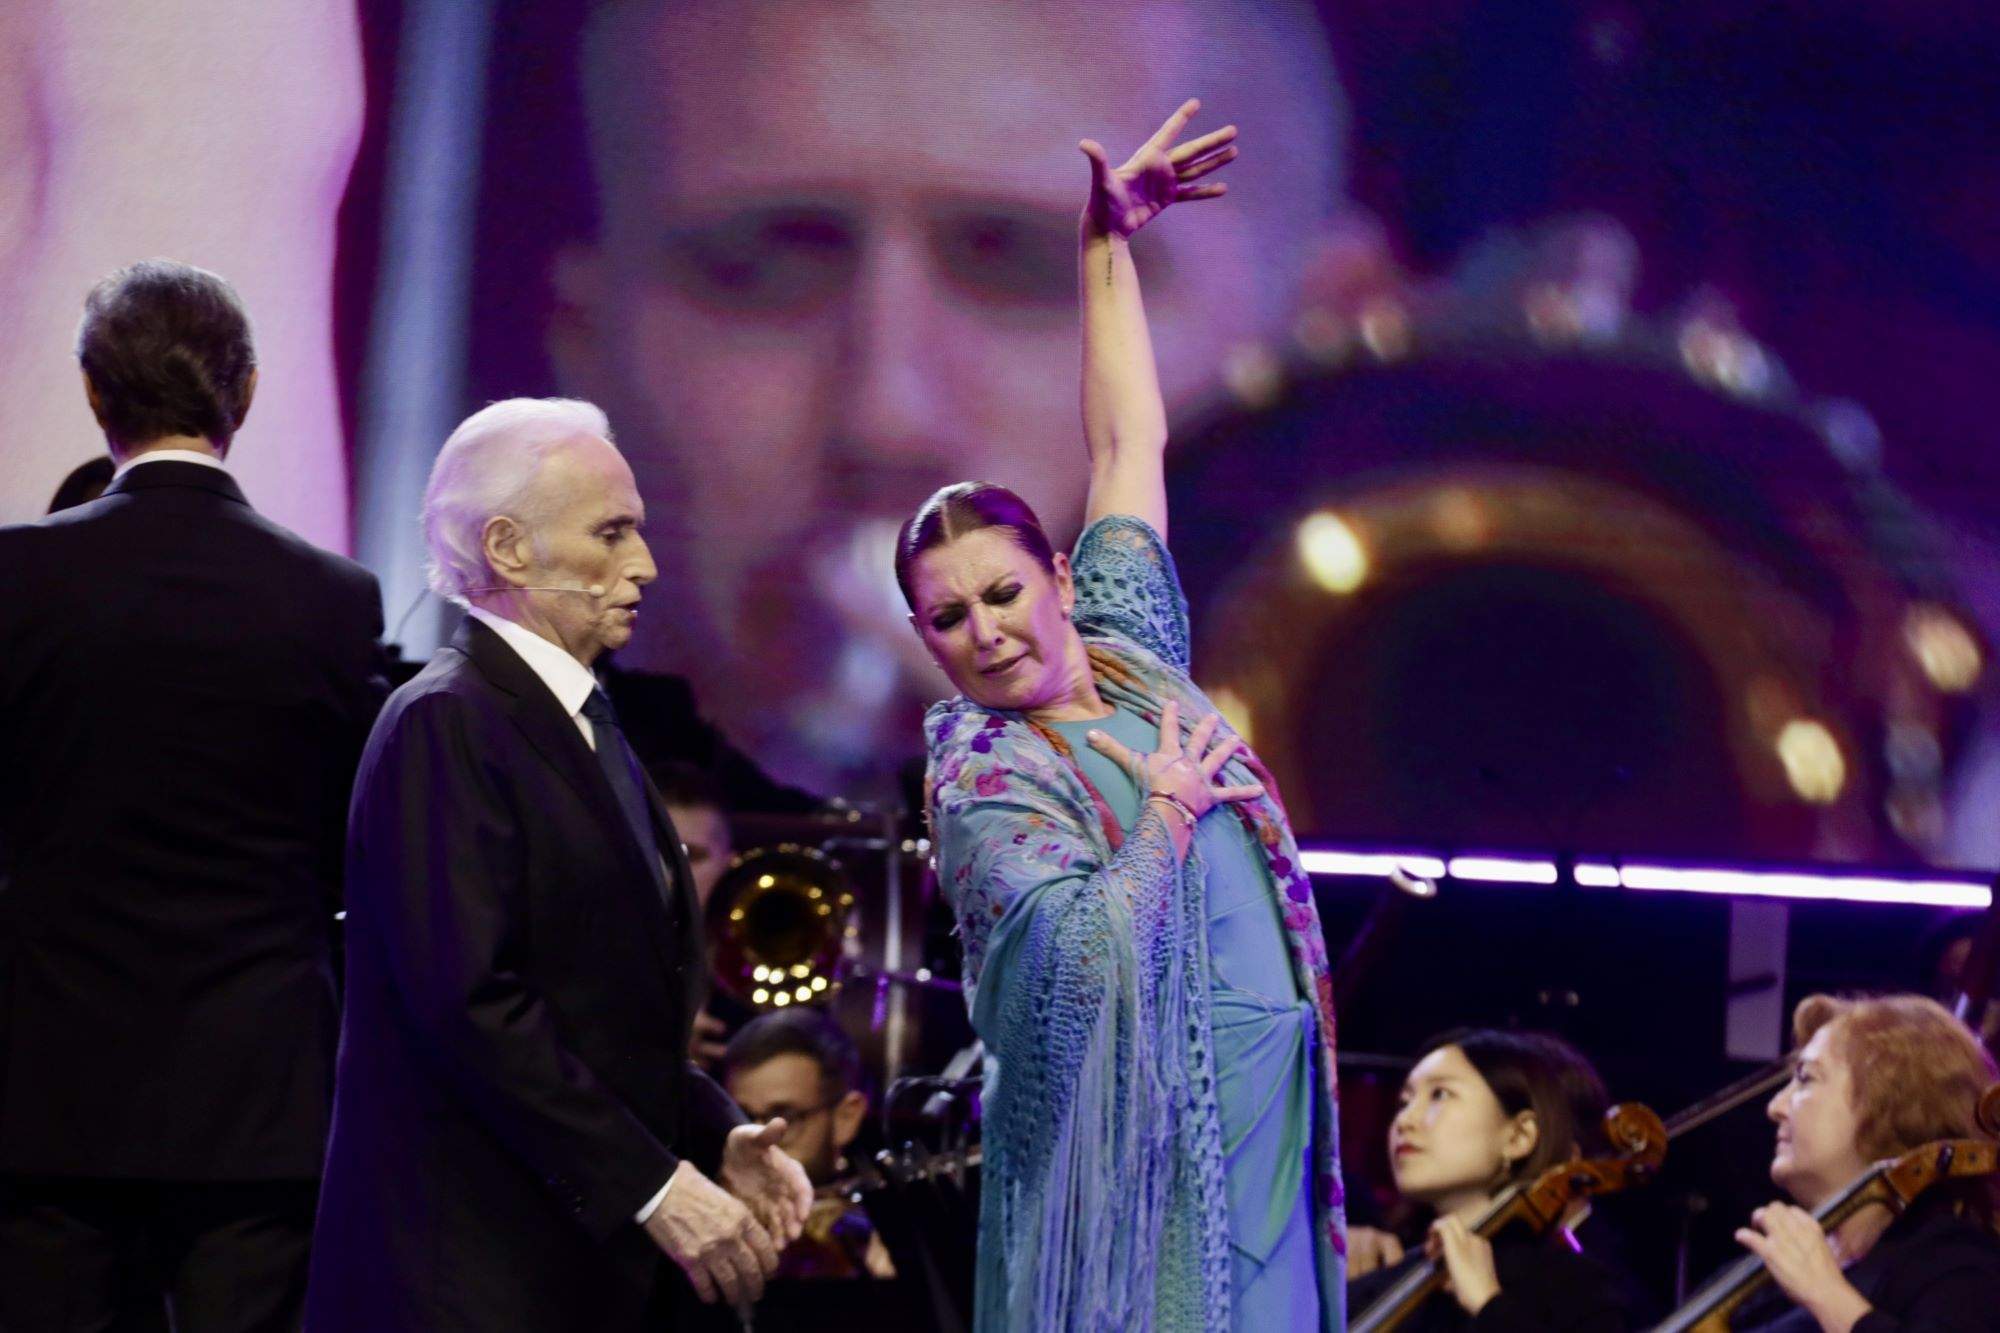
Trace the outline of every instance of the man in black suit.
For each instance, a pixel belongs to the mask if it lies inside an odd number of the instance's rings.
[[[29,525],[0,529],[0,1329],[18,1333],[106,1327],[143,1258],[183,1330],[279,1330],[299,1324],[313,1211],[329,1115],[338,1005],[329,952],[339,898],[345,805],[361,746],[383,697],[380,594],[370,574],[259,517],[222,464],[257,382],[249,322],[228,283],[199,269],[155,260],[114,273],[91,292],[77,342],[87,391],[119,470],[104,496]]]
[[[349,828],[347,998],[336,1105],[308,1302],[314,1333],[639,1329],[693,1310],[692,1298],[753,1301],[812,1204],[806,1176],[778,1147],[784,1122],[754,1127],[687,1057],[690,1022],[703,988],[702,951],[688,870],[674,829],[590,669],[600,654],[629,640],[643,589],[656,575],[634,481],[597,408],[569,401],[507,400],[469,417],[440,451],[424,500],[433,588],[469,608],[457,638],[393,696],[370,738],[358,775]]]

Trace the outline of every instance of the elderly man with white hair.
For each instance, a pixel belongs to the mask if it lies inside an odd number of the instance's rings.
[[[812,1203],[806,1177],[778,1147],[783,1121],[755,1127],[685,1056],[703,976],[691,877],[668,815],[631,752],[591,665],[626,640],[656,566],[640,531],[645,516],[632,475],[595,406],[566,400],[507,400],[472,415],[444,445],[423,505],[433,587],[469,612],[454,640],[388,702],[362,760],[349,821],[347,1002],[306,1322],[316,1332],[674,1328],[702,1301],[753,1301]]]

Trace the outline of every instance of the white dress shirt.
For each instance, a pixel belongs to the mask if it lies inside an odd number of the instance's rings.
[[[595,751],[596,741],[593,725],[581,710],[599,684],[594,674],[565,649],[524,626],[478,607],[468,607],[469,614],[500,636],[544,683],[576,725],[588,745]]]
[[[197,450],[175,449],[160,449],[137,454],[117,466],[114,471],[114,480],[135,466],[156,462],[187,462],[224,470],[224,463],[213,454]]]
[[[581,710],[599,683],[593,673],[563,648],[522,625],[476,607],[468,607],[468,614],[495,632],[543,682],[575,723],[587,744],[595,751],[596,741],[593,725]],[[672,1183],[671,1177],[635,1215],[635,1222],[643,1226],[666,1198]]]

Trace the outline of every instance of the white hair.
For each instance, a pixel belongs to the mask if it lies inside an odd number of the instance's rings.
[[[433,592],[463,606],[472,593],[491,588],[497,580],[483,553],[482,531],[493,516],[511,516],[531,527],[536,509],[535,482],[545,459],[561,446],[588,436],[610,441],[609,422],[601,409],[582,400],[515,398],[492,403],[464,420],[450,435],[435,460],[424,495],[422,521],[430,557],[426,573]]]

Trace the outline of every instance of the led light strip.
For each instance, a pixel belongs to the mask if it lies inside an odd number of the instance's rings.
[[[1971,910],[1985,909],[1992,904],[1992,890],[1987,880],[1936,873],[1805,871],[1735,867],[1675,866],[1597,861],[1578,862],[1575,868],[1576,881],[1583,888],[1781,898],[1799,900],[1935,906]],[[1395,870],[1428,880],[1444,876],[1463,881],[1514,885],[1551,886],[1559,882],[1558,864],[1549,858],[1472,855],[1445,857],[1432,853],[1318,848],[1301,850],[1299,861],[1308,874],[1386,878]]]

